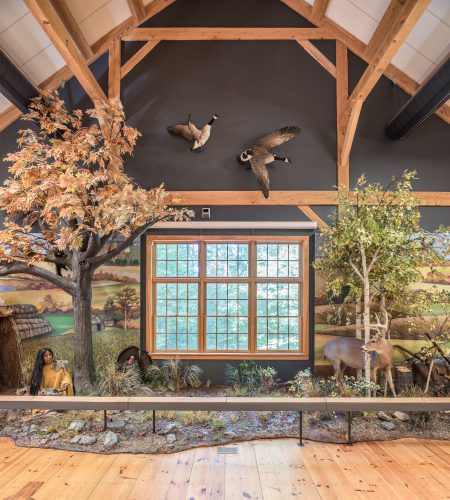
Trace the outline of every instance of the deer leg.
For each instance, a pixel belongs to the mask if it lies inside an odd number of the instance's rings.
[[[386,377],[389,383],[389,385],[394,396],[395,398],[396,396],[395,389],[392,378],[391,366],[387,367],[385,371]]]

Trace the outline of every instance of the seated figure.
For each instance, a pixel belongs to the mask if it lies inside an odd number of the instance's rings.
[[[54,360],[54,355],[51,349],[47,348],[43,348],[38,351],[36,358],[30,385],[30,395],[44,395],[44,389],[53,389],[65,396],[73,396],[74,392],[72,379],[69,372],[62,363]]]

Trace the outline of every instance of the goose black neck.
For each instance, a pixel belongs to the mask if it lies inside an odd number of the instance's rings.
[[[286,157],[280,157],[275,155],[274,158],[274,160],[283,161],[283,162],[286,161]]]
[[[216,119],[214,116],[208,123],[208,125],[210,125],[211,126],[214,122]]]

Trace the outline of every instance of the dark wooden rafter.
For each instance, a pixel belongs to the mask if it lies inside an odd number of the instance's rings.
[[[169,28],[135,28],[121,38],[125,41],[171,40],[249,40],[298,40],[321,39],[334,39],[334,36],[325,30],[318,28],[271,28],[223,27],[219,28],[205,27],[173,27]]]
[[[344,95],[338,94],[339,107],[337,120],[338,124],[338,185],[343,185],[349,188],[349,158],[361,110],[363,103],[378,81],[394,56],[426,9],[431,0],[392,0],[367,47],[372,55],[368,66],[351,95],[346,101],[345,106],[342,110]],[[339,78],[347,78],[343,71],[338,71]],[[338,83],[338,90],[344,87]]]
[[[367,46],[353,35],[341,27],[325,16],[319,21],[315,21],[312,16],[312,7],[304,0],[279,0],[301,16],[317,26],[322,28],[333,34],[335,39],[345,43],[351,51],[363,60],[369,63],[370,61],[366,55]],[[388,64],[383,74],[392,81],[410,95],[415,95],[420,85],[403,72],[391,64]],[[450,124],[450,105],[448,102],[435,111],[435,114],[445,121]]]
[[[88,59],[86,63],[90,64],[108,51],[111,44],[114,39],[119,38],[138,25],[137,19],[130,17],[102,37],[91,46],[93,56]],[[39,88],[50,91],[53,91],[72,78],[75,75],[67,65],[56,72],[50,77],[39,85]],[[4,130],[21,116],[22,112],[13,105],[0,114],[0,131]],[[149,19],[157,14],[175,2],[175,0],[154,0],[145,7],[146,13],[145,20]]]
[[[133,17],[140,23],[141,22],[145,19],[146,14],[145,7],[142,0],[128,0],[128,4],[132,13]]]
[[[313,3],[311,15],[313,20],[316,22],[320,22],[325,15],[329,2],[329,0],[314,0],[314,5]]]
[[[113,41],[109,50],[109,62],[108,85],[108,99],[120,99],[121,70],[121,41],[119,37]]]
[[[80,28],[79,25],[73,16],[65,0],[51,0],[53,7],[77,46],[80,51],[86,60],[93,56],[93,52],[90,46]]]
[[[53,6],[51,0],[25,0],[26,4],[34,16],[48,36],[53,44],[65,61],[68,66],[89,96],[94,101],[107,99],[97,80],[91,72],[85,59],[77,45]]]

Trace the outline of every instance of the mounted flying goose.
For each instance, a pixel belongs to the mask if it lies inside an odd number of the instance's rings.
[[[213,124],[218,117],[218,115],[214,114],[210,121],[206,124],[199,130],[190,120],[190,113],[188,119],[188,124],[181,124],[168,126],[167,129],[170,134],[178,136],[183,138],[187,140],[192,143],[191,151],[200,152],[202,148],[208,140],[210,136],[211,132],[211,128]]]
[[[253,147],[244,151],[236,158],[240,165],[247,165],[250,163],[248,170],[252,170],[256,178],[265,198],[269,198],[269,177],[266,165],[276,160],[288,163],[292,163],[289,157],[279,157],[268,151],[272,148],[280,145],[298,135],[301,131],[300,127],[292,126],[288,126],[270,133],[261,138]]]

